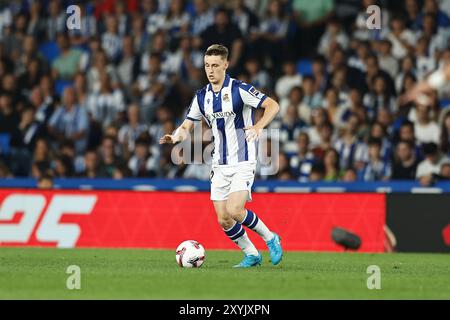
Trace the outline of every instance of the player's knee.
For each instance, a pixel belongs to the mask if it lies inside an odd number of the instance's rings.
[[[240,219],[242,216],[245,209],[241,206],[240,205],[228,204],[226,210],[227,208],[227,211],[232,218],[232,219],[236,220],[240,220]]]
[[[232,228],[234,224],[234,220],[229,216],[219,216],[218,218],[218,222],[221,227],[226,230]]]

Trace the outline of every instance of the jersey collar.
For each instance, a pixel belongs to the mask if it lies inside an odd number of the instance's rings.
[[[221,90],[225,87],[228,87],[230,82],[230,77],[227,73],[225,76],[225,77]],[[214,92],[212,88],[212,86],[210,83],[208,86],[208,91],[212,91]]]

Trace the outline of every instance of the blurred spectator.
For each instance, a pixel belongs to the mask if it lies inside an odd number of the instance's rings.
[[[102,140],[101,144],[99,148],[99,168],[98,172],[99,176],[103,177],[107,177],[109,178],[113,177],[115,169],[125,166],[125,163],[122,158],[118,153],[115,146],[116,142],[115,138],[109,136],[105,136]]]
[[[74,88],[76,93],[77,99],[79,104],[84,105],[86,105],[88,101],[89,93],[87,86],[87,80],[85,74],[81,72],[78,72],[74,77]]]
[[[147,131],[148,129],[147,125],[142,122],[140,114],[139,105],[133,104],[128,107],[127,114],[128,123],[124,124],[120,129],[118,135],[118,139],[119,143],[123,146],[123,149],[125,153],[134,151],[135,142],[141,134]]]
[[[441,166],[441,170],[439,176],[439,180],[450,180],[450,162],[446,162]]]
[[[63,80],[68,80],[72,79],[75,74],[79,69],[80,62],[82,54],[81,50],[73,48],[71,48],[68,36],[66,33],[58,33],[57,37],[57,41],[59,49],[59,54],[52,64],[53,78]]]
[[[52,176],[48,174],[45,174],[38,178],[37,184],[37,188],[42,190],[53,189],[54,183],[53,185],[53,180]]]
[[[93,119],[99,122],[105,127],[120,122],[119,118],[122,112],[124,112],[125,108],[124,96],[120,90],[112,88],[111,81],[107,73],[102,73],[100,76],[100,90],[89,95],[86,102],[86,106],[89,113]]]
[[[361,170],[360,173],[361,180],[366,181],[371,181],[388,180],[391,175],[391,165],[387,160],[383,160],[381,152],[382,143],[381,139],[377,138],[371,138],[368,142],[368,161]]]
[[[337,89],[330,87],[326,92],[324,101],[323,106],[326,110],[328,114],[328,117],[333,125],[338,128],[343,126],[344,122],[344,118],[345,108],[343,104],[339,100],[339,93]]]
[[[74,176],[74,172],[75,170],[74,165],[72,159],[67,156],[61,155],[63,156],[58,156],[54,161],[53,166],[53,170],[55,177],[62,178],[69,178]]]
[[[346,50],[349,45],[349,39],[347,35],[343,29],[341,23],[336,19],[330,19],[328,22],[326,32],[321,36],[318,48],[318,53],[324,56],[330,56],[329,51],[333,49],[337,45],[342,48]]]
[[[292,3],[293,17],[299,29],[297,33],[298,37],[298,43],[302,43],[300,54],[306,56],[311,55],[315,49],[322,33],[325,29],[325,25],[329,18],[332,16],[334,8],[334,4],[332,0],[309,1],[299,0],[293,0]]]
[[[12,97],[9,93],[0,94],[0,133],[6,133],[12,135],[17,127],[20,121],[20,114],[15,109],[12,103]]]
[[[430,50],[430,38],[423,36],[417,40],[416,48],[415,46],[416,52],[416,62],[417,78],[419,81],[423,80],[426,76],[436,69],[437,65],[436,61],[434,56],[429,54]]]
[[[441,166],[445,163],[449,162],[448,158],[440,153],[436,144],[432,142],[423,144],[423,153],[426,159],[419,163],[417,168],[416,177],[422,185],[427,186],[431,185],[435,180],[435,175],[438,175],[441,171]]]
[[[385,37],[392,43],[392,54],[395,58],[400,59],[404,58],[408,53],[412,53],[416,41],[416,37],[412,31],[406,28],[406,22],[403,16],[398,15],[393,17],[390,23],[390,27],[386,33]]]
[[[424,103],[417,103],[415,109],[415,114],[417,119],[416,119],[414,127],[414,133],[415,137],[419,143],[426,143],[430,142],[439,143],[439,127],[437,123],[430,118],[430,114],[431,110],[430,106],[428,102],[424,101]]]
[[[29,17],[27,29],[27,34],[31,36],[40,42],[45,36],[46,26],[45,19],[42,18],[40,14],[41,10],[41,1],[34,1],[30,4],[29,13]]]
[[[311,126],[306,129],[306,131],[308,135],[310,140],[311,148],[318,146],[321,142],[320,129],[322,125],[326,123],[330,123],[327,111],[322,108],[318,108],[312,111],[312,115]]]
[[[324,181],[332,182],[333,181],[337,181],[340,179],[341,175],[341,167],[338,153],[335,149],[331,148],[326,151],[325,151],[323,164],[324,162]]]
[[[233,3],[232,18],[232,22],[238,26],[240,30],[242,35],[245,37],[252,31],[257,28],[258,24],[258,18],[255,13],[250,10],[246,5],[246,1],[242,0],[234,0]]]
[[[247,9],[246,18],[240,21],[247,21],[246,22],[244,27],[242,22],[239,25],[244,36],[249,33],[249,46],[248,50],[254,55],[258,54],[262,59],[264,66],[278,71],[279,67],[278,62],[282,59],[285,49],[287,33],[288,35],[289,22],[281,0],[271,0],[268,4],[267,11],[262,20],[258,24],[257,17]],[[235,20],[239,19],[239,16],[234,16]],[[238,3],[243,3],[243,0],[239,0]]]
[[[139,58],[148,48],[150,41],[150,36],[145,27],[145,19],[142,15],[137,13],[132,16],[131,27],[131,32],[124,37],[126,38],[132,35],[131,41],[132,39],[133,51],[139,56],[135,58]],[[123,43],[122,49],[124,55],[125,47],[125,43]],[[131,52],[131,48],[126,50]]]
[[[302,82],[302,76],[296,72],[296,67],[294,61],[290,60],[283,63],[283,74],[277,81],[275,85],[275,92],[278,97],[280,101],[287,97],[288,95],[295,86],[300,86]]]
[[[178,40],[181,34],[188,32],[189,28],[190,19],[190,15],[185,11],[186,4],[184,0],[171,0],[169,9],[164,26],[168,33],[169,37],[174,40]]]
[[[288,97],[281,99],[279,103],[280,105],[280,110],[277,117],[284,118],[286,114],[289,107],[293,107],[298,114],[299,120],[306,124],[306,123],[310,123],[311,119],[311,110],[310,106],[306,105],[304,102],[303,89],[297,86],[292,88],[288,96]]]
[[[113,15],[105,16],[106,31],[101,38],[101,44],[102,48],[105,52],[109,60],[114,63],[118,62],[119,55],[121,51],[122,42],[119,33],[119,27],[117,17]]]
[[[379,122],[374,122],[370,129],[369,138],[369,139],[373,138],[374,139],[380,139],[381,143],[381,158],[384,160],[390,160],[392,152],[392,144],[389,138],[390,138],[388,134],[387,129],[383,124]]]
[[[207,0],[194,0],[195,13],[191,25],[192,36],[197,36],[201,34],[205,30],[214,23],[214,11],[209,5]]]
[[[84,163],[85,171],[79,175],[85,177],[90,178],[95,178],[100,177],[99,173],[100,163],[98,155],[96,150],[87,150],[84,155]]]
[[[304,97],[302,102],[307,106],[311,108],[311,109],[318,108],[322,106],[322,95],[320,91],[316,88],[316,79],[310,76],[307,76],[303,78],[302,82],[302,86]]]
[[[246,60],[245,68],[249,77],[249,83],[259,90],[264,92],[268,92],[271,87],[271,80],[269,75],[266,71],[261,69],[260,62],[255,58],[250,58]]]
[[[399,67],[397,59],[393,57],[392,52],[392,43],[388,40],[385,39],[380,41],[378,45],[379,57],[379,61],[380,69],[388,73],[392,78],[393,79],[397,76]]]
[[[133,83],[137,77],[139,71],[140,55],[136,55],[135,49],[133,45],[133,37],[125,36],[122,41],[122,47],[121,60],[117,67],[117,72],[118,78],[121,84],[125,89],[130,88]],[[131,96],[131,90],[125,93],[129,96]]]
[[[141,4],[143,12],[143,16],[146,17],[146,31],[151,37],[159,30],[164,27],[165,21],[165,16],[161,10],[159,10],[159,0],[143,0]]]
[[[341,179],[344,182],[355,182],[358,180],[358,176],[357,171],[353,168],[349,168],[345,170]]]
[[[323,160],[324,154],[326,150],[327,150],[333,146],[334,138],[333,133],[334,129],[332,124],[327,122],[325,122],[319,127],[320,143],[314,148],[312,150],[314,157],[318,159]]]
[[[118,80],[117,71],[114,65],[109,63],[108,58],[105,52],[100,50],[95,53],[94,60],[94,65],[90,68],[87,74],[88,87],[90,92],[96,93],[100,91],[101,85],[101,75],[107,73],[111,82],[111,86],[115,89],[118,85]]]
[[[158,160],[156,156],[150,153],[150,148],[149,141],[144,138],[136,139],[134,153],[128,162],[128,166],[132,173],[134,177],[153,177],[157,176],[158,170]]]
[[[290,160],[290,166],[292,170],[293,176],[301,182],[307,182],[310,175],[312,167],[315,161],[313,154],[309,148],[309,136],[305,133],[301,133],[297,139],[298,150],[297,154],[293,155]]]
[[[49,15],[46,20],[47,24],[46,28],[47,36],[48,40],[56,40],[57,34],[63,32],[66,24],[66,17],[65,10],[62,9],[59,0],[50,0],[48,4],[48,11]]]
[[[441,122],[440,137],[440,147],[443,152],[448,156],[450,156],[450,109],[446,109],[448,110],[443,111],[442,115],[443,114]]]
[[[85,107],[76,104],[76,98],[74,89],[72,87],[68,87],[64,90],[63,97],[63,105],[56,110],[50,119],[48,128],[49,132],[56,140],[60,142],[66,139],[74,141],[76,150],[78,154],[83,153],[87,145],[87,136],[89,128],[88,115]]]
[[[392,95],[388,87],[386,80],[383,76],[379,75],[373,79],[373,86],[371,91],[364,96],[364,105],[366,106],[369,118],[369,119],[373,120],[377,118],[380,109],[386,109],[391,113],[395,113],[397,106],[395,98]]]
[[[324,179],[325,175],[325,169],[324,162],[320,161],[315,163],[314,163],[311,169],[309,180],[311,182],[320,182]]]
[[[391,179],[396,180],[414,180],[416,176],[416,172],[418,161],[415,155],[414,149],[414,145],[407,141],[401,141],[397,144],[396,148],[394,164],[393,166]]]
[[[280,181],[288,180],[291,180],[295,178],[295,175],[292,174],[290,167],[289,160],[288,156],[284,153],[280,152],[278,156],[278,169],[277,173],[272,178]]]
[[[217,42],[217,39],[220,39],[221,44],[229,48],[230,52],[229,60],[230,74],[240,61],[243,50],[242,34],[238,26],[231,22],[230,19],[229,12],[224,8],[217,8],[215,15],[215,22],[200,34],[201,42],[201,46],[203,51],[212,44]]]
[[[446,13],[441,10],[440,9],[437,0],[424,0],[424,2],[422,12],[417,19],[420,27],[423,23],[424,16],[427,14],[432,14],[435,18],[437,23],[437,27],[440,28],[446,28],[450,27],[450,19]]]
[[[204,49],[219,40],[230,49],[230,74],[261,89],[279,101],[281,110],[269,128],[280,130],[279,172],[273,175],[267,166],[257,176],[266,179],[296,179],[303,173],[302,181],[355,181],[357,172],[366,171],[369,180],[384,179],[380,164],[392,163],[392,179],[412,179],[416,164],[423,159],[421,144],[432,142],[438,145],[438,158],[450,155],[450,118],[446,107],[450,94],[450,87],[430,92],[407,104],[401,97],[419,81],[443,65],[450,56],[450,5],[441,0],[406,0],[398,3],[372,0],[319,1],[245,0],[212,2],[204,0],[129,0],[84,1],[79,4],[81,11],[81,30],[67,30],[65,4],[55,1],[16,1],[4,4],[0,10],[0,134],[9,153],[1,152],[1,176],[66,177],[87,175],[120,179],[133,176],[151,176],[208,179],[207,165],[184,164],[178,167],[171,160],[171,146],[158,146],[158,138],[165,133],[171,133],[183,119],[193,93],[207,83],[203,68]],[[381,9],[381,29],[368,30],[366,8],[377,4]],[[429,178],[422,178],[427,186],[447,176],[449,165],[443,165]],[[202,132],[204,149],[208,144],[207,132]],[[255,110],[255,122],[261,117],[261,110]],[[433,164],[431,155],[422,164]]]
[[[341,137],[337,139],[334,145],[335,150],[338,154],[341,169],[345,169],[350,167],[354,167],[357,169],[361,169],[364,154],[366,149],[366,145],[358,139],[357,135],[360,123],[358,118],[356,115],[352,115],[348,120]]]

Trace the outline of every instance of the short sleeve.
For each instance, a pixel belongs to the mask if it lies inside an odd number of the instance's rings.
[[[267,97],[267,96],[256,89],[251,85],[245,83],[241,83],[239,87],[239,91],[244,104],[248,105],[254,108],[260,108],[262,103]]]
[[[193,121],[199,121],[201,120],[203,115],[202,114],[200,110],[200,107],[198,103],[197,95],[195,95],[189,108],[187,112],[186,118]]]

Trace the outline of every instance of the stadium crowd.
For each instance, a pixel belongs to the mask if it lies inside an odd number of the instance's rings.
[[[269,128],[278,129],[281,145],[278,158],[279,171],[274,175],[268,175],[259,166],[257,178],[262,179],[294,179],[300,181],[342,181],[419,180],[426,186],[440,179],[450,179],[450,113],[446,103],[450,97],[450,87],[409,102],[401,100],[403,93],[450,59],[450,1],[428,0],[379,1],[371,0],[236,0],[232,1],[182,0],[100,0],[94,1],[17,0],[0,2],[0,177],[110,177],[118,179],[126,177],[209,178],[208,165],[174,164],[171,160],[171,146],[157,144],[162,134],[171,133],[182,122],[194,92],[207,83],[203,68],[203,51],[212,43],[222,43],[230,49],[230,75],[250,84],[279,101],[281,112]],[[66,7],[75,3],[81,7],[81,29],[68,30]],[[381,29],[368,29],[366,8],[374,3],[381,7]]]

